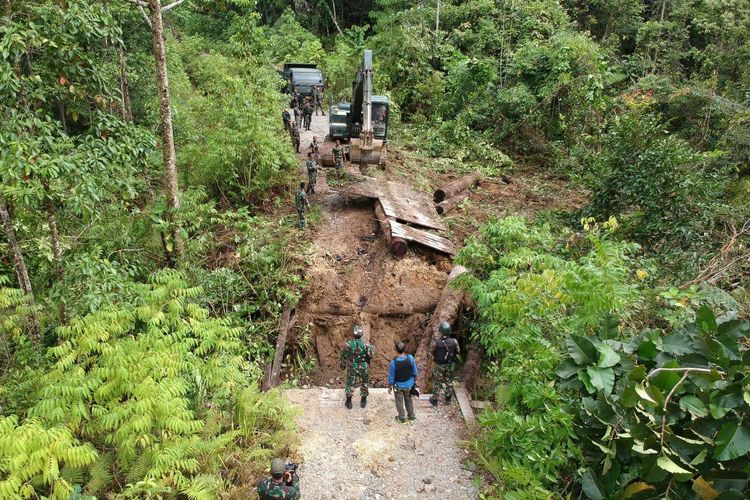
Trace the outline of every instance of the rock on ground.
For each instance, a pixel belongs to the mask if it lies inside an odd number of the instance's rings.
[[[466,499],[476,498],[477,492],[471,481],[472,473],[464,468],[467,455],[458,445],[464,429],[460,411],[454,406],[432,407],[425,397],[414,402],[417,421],[401,425],[394,420],[396,413],[393,397],[384,389],[372,389],[365,409],[359,408],[359,394],[355,393],[353,410],[344,408],[343,390],[315,387],[310,389],[291,389],[284,392],[289,401],[303,410],[298,417],[301,437],[299,474],[303,499],[390,499],[413,498]]]

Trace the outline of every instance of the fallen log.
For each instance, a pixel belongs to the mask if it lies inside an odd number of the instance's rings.
[[[415,355],[419,373],[417,382],[419,387],[424,388],[427,377],[432,372],[433,362],[431,349],[433,340],[437,340],[441,338],[438,327],[442,320],[452,324],[456,321],[462,305],[466,298],[465,292],[454,289],[450,285],[453,280],[468,271],[465,267],[457,265],[453,267],[436,307],[424,331]]]
[[[433,200],[436,203],[440,203],[447,199],[451,198],[464,191],[480,183],[481,181],[481,177],[479,173],[472,173],[453,181],[434,191]]]
[[[379,200],[375,202],[375,215],[379,222],[389,248],[393,255],[397,257],[402,257],[406,255],[408,248],[407,242],[403,238],[395,237],[392,234],[390,222],[391,219],[387,216],[383,207]]]
[[[469,194],[468,192],[463,192],[451,198],[449,198],[435,205],[436,210],[439,215],[446,213],[454,208],[459,205],[468,198]]]
[[[269,370],[263,382],[262,390],[267,391],[278,385],[279,379],[288,333],[296,318],[291,316],[292,312],[291,308],[285,307],[282,313],[280,330],[277,339],[274,357]]]
[[[469,347],[465,359],[462,379],[467,390],[470,394],[474,392],[477,380],[479,377],[484,352],[481,346],[482,345],[474,344]]]

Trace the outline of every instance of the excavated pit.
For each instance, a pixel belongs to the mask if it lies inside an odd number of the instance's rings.
[[[326,198],[325,219],[316,233],[310,265],[306,273],[309,286],[303,299],[297,307],[298,326],[311,325],[313,352],[318,361],[313,377],[315,384],[336,387],[343,385],[345,375],[339,366],[339,354],[344,343],[350,336],[354,323],[363,323],[366,337],[375,345],[376,353],[371,365],[371,380],[373,387],[387,386],[387,362],[383,355],[389,358],[395,356],[394,343],[399,340],[406,342],[408,351],[415,353],[427,321],[439,298],[451,268],[450,258],[415,246],[401,259],[390,254],[374,214],[373,201],[365,199],[342,200],[336,196]]]

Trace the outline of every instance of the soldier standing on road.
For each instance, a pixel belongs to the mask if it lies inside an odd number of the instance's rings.
[[[340,364],[341,368],[347,368],[347,374],[345,392],[346,397],[345,406],[350,409],[352,408],[352,398],[354,391],[354,387],[357,381],[361,383],[360,390],[361,399],[360,407],[365,408],[368,394],[369,374],[368,365],[374,352],[373,344],[365,343],[362,339],[363,331],[360,325],[353,326],[353,339],[349,340],[345,343],[340,356]]]
[[[295,121],[291,121],[289,129],[292,145],[296,152],[299,153],[300,143],[300,136],[298,127],[296,125]]]
[[[293,107],[294,118],[295,122],[296,122],[298,127],[301,127],[302,121],[302,114],[300,109],[298,105]]]
[[[308,183],[306,193],[308,194],[315,193],[315,189],[317,178],[317,165],[313,160],[313,156],[312,152],[308,152],[307,156],[306,165],[307,172],[308,178]]]
[[[275,500],[279,499],[286,500],[296,500],[300,498],[300,492],[299,477],[295,474],[287,470],[284,462],[280,459],[274,459],[271,463],[271,477],[263,480],[258,484],[257,489],[260,500]]]
[[[289,131],[290,130],[290,126],[291,116],[288,110],[285,109],[282,114],[282,118],[285,131]]]
[[[319,86],[315,86],[313,94],[313,100],[315,108],[315,113],[317,117],[318,113],[318,109],[320,109],[321,115],[326,116],[323,109],[323,89]]]
[[[340,177],[343,172],[344,168],[344,150],[341,145],[340,140],[336,140],[336,144],[332,150],[333,155],[334,159],[337,176]]]
[[[451,337],[451,325],[444,321],[440,323],[438,329],[443,338],[433,341],[432,350],[435,366],[433,372],[433,391],[429,401],[433,406],[437,406],[441,389],[445,394],[445,403],[450,405],[452,393],[452,382],[455,369],[455,361],[456,355],[460,350],[457,340]]]
[[[401,423],[406,423],[407,415],[409,420],[415,420],[416,418],[414,410],[411,391],[414,386],[418,372],[417,366],[413,356],[410,354],[405,354],[405,346],[404,342],[398,341],[395,346],[398,356],[390,361],[389,372],[389,384],[388,393],[394,392],[395,401],[397,412],[396,420]],[[404,405],[406,408],[406,413],[404,410]]]
[[[306,101],[304,109],[305,128],[308,132],[310,129],[313,111],[313,107],[311,103],[308,101]]]
[[[298,227],[303,230],[306,226],[305,211],[311,207],[310,206],[307,196],[305,192],[305,183],[301,182],[298,190],[295,196],[295,204],[298,214]]]
[[[319,146],[320,144],[317,140],[317,136],[313,136],[312,141],[309,147],[311,153],[312,151],[313,155],[313,158],[315,162],[319,165],[320,165],[320,150]]]

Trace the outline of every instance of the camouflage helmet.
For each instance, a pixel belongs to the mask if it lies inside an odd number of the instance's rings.
[[[450,335],[452,331],[451,327],[449,323],[445,321],[444,321],[439,324],[438,329],[440,334],[444,336],[448,336]]]
[[[363,331],[362,326],[358,324],[353,326],[353,336],[358,339],[362,337],[363,335]]]
[[[283,460],[276,458],[271,461],[271,475],[276,476],[283,475],[286,470],[286,466]]]

